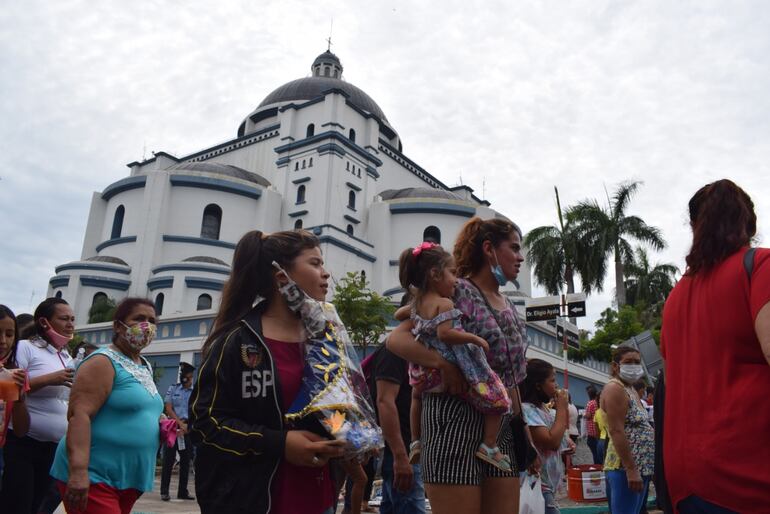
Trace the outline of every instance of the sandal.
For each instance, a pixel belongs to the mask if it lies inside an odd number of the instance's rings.
[[[485,444],[481,443],[475,455],[478,458],[504,472],[511,472],[512,470],[511,463],[509,457],[501,452],[498,446],[491,448]]]
[[[420,440],[416,440],[411,442],[409,449],[409,463],[413,465],[415,464],[419,464],[420,457],[421,451],[421,445]]]

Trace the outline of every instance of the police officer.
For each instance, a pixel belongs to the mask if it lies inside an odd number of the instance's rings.
[[[172,469],[176,459],[177,450],[180,456],[179,479],[177,498],[189,500],[195,499],[189,492],[187,487],[192,448],[188,433],[188,406],[193,384],[193,377],[194,367],[184,361],[180,365],[180,383],[170,386],[165,396],[165,415],[177,421],[179,432],[174,447],[163,446],[163,460],[161,480],[161,500],[170,501],[169,488]]]

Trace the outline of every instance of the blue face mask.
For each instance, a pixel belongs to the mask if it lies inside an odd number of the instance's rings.
[[[490,266],[491,271],[498,284],[502,286],[506,285],[509,280],[503,272],[501,265],[498,263],[494,266]],[[496,254],[493,249],[493,254],[495,257],[497,263],[497,258]]]

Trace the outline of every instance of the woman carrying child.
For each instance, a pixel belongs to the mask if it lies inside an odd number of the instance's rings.
[[[417,343],[411,332],[415,324],[407,319],[394,330],[388,340],[388,348],[406,360],[424,367],[439,369],[447,393],[426,395],[423,399],[421,424],[422,470],[432,510],[437,514],[452,514],[458,512],[473,514],[513,514],[518,512],[519,483],[513,452],[513,438],[508,414],[503,415],[496,445],[502,454],[507,456],[512,469],[507,472],[476,457],[483,438],[485,416],[469,400],[472,394],[451,395],[457,390],[458,366],[453,365],[437,351]],[[516,278],[524,259],[521,246],[522,231],[509,220],[473,218],[464,225],[459,234],[453,251],[459,277],[454,288],[454,305],[462,314],[460,322],[465,332],[478,336],[490,346],[485,356],[490,367],[508,389],[513,415],[520,415],[520,404],[516,385],[526,377],[526,325],[518,316],[514,305],[500,290],[507,282]]]
[[[510,399],[501,380],[488,364],[485,354],[489,349],[488,343],[477,335],[463,331],[460,322],[463,313],[454,306],[453,297],[457,280],[453,257],[440,246],[431,242],[424,242],[413,249],[406,249],[401,253],[399,276],[402,286],[412,294],[414,300],[396,313],[396,319],[404,319],[408,316],[414,325],[412,332],[419,342],[438,351],[442,357],[455,364],[461,369],[470,387],[466,400],[484,415],[482,440],[476,452],[476,457],[503,471],[511,472],[511,459],[500,451],[497,441],[501,426],[502,415],[510,411]],[[444,393],[439,370],[410,364],[410,382],[413,391],[410,417],[411,421],[412,441],[410,448],[410,463],[418,463],[420,449],[422,398],[423,394]]]

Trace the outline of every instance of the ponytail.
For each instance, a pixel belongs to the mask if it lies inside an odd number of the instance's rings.
[[[241,238],[235,249],[230,277],[224,285],[220,307],[214,322],[212,332],[204,343],[202,351],[205,355],[215,340],[234,326],[247,315],[259,299],[268,304],[277,290],[273,260],[284,268],[290,268],[293,261],[303,250],[318,247],[320,242],[316,236],[305,230],[284,231],[268,234],[255,230],[247,233]]]
[[[690,252],[686,258],[687,268],[685,275],[692,276],[699,272],[708,272],[729,256],[748,245],[756,233],[756,216],[753,203],[747,193],[730,180],[724,179],[706,185],[696,192],[689,202],[690,225],[693,231],[693,242]]]
[[[520,238],[524,236],[517,225],[509,220],[498,218],[483,220],[479,217],[472,217],[461,229],[454,247],[454,255],[458,276],[467,277],[481,269],[484,264],[483,243],[488,240],[494,247],[511,237],[512,232],[518,233]]]
[[[418,295],[427,291],[428,283],[434,269],[440,272],[450,263],[452,256],[444,249],[440,245],[429,246],[430,243],[424,243],[417,249],[407,248],[401,254],[399,258],[399,282],[405,291],[410,292],[412,288],[416,289],[416,294]]]

